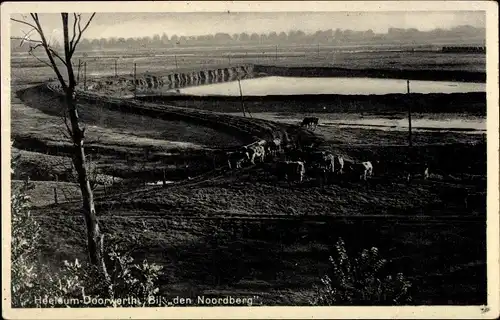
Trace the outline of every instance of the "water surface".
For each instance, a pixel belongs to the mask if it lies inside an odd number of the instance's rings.
[[[242,95],[247,96],[287,95],[322,94],[362,95],[375,94],[407,93],[407,80],[399,79],[365,78],[351,77],[314,78],[298,77],[284,77],[272,76],[270,77],[258,78],[241,80]],[[414,93],[452,93],[475,92],[485,92],[485,83],[471,83],[447,81],[430,81],[410,80],[410,91]],[[240,96],[238,82],[227,82],[180,89],[181,93],[185,94],[202,96],[211,95],[234,96]]]
[[[482,117],[474,117],[470,116],[466,117],[455,114],[441,114],[437,117],[430,114],[415,114],[412,118],[412,129],[416,132],[422,132],[441,131],[474,134],[486,134],[486,118]],[[311,114],[306,115],[319,117],[319,128],[331,126],[350,128],[369,129],[374,129],[388,131],[408,131],[408,118],[405,116],[388,117],[370,116],[362,116],[358,114],[353,114],[349,115],[333,113],[325,114]],[[252,117],[279,122],[291,124],[300,124],[305,115],[299,114],[291,114],[285,115],[277,113],[252,113]],[[242,116],[240,113],[234,115]]]

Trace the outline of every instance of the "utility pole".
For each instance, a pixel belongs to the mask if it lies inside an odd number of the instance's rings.
[[[275,59],[277,62],[278,58],[278,45],[276,45],[275,48]]]
[[[177,58],[175,54],[174,56],[176,68],[177,71],[178,69],[178,67]]]
[[[244,117],[246,117],[244,104],[243,99],[242,91],[241,86],[240,80],[238,77],[239,93],[240,91],[241,104]]]
[[[134,63],[134,99],[136,96],[137,83],[136,80],[136,63]]]
[[[229,54],[228,56],[228,62],[230,66],[231,64],[231,58]]]
[[[115,59],[114,64],[115,77],[117,77],[117,59],[116,61]]]
[[[80,80],[81,62],[81,59],[79,59],[78,62],[78,66],[77,79],[78,84]]]
[[[411,114],[411,102],[412,104],[410,97],[410,82],[411,81],[407,80],[407,84],[408,104],[408,112],[409,130],[409,136],[408,134],[409,145],[410,149],[412,146],[412,133]]]
[[[87,64],[85,60],[84,65],[84,91],[88,90],[87,89],[86,80],[87,76],[86,78],[87,70],[86,72],[87,68]]]
[[[317,47],[317,55],[319,58],[320,50],[320,45],[318,42]]]

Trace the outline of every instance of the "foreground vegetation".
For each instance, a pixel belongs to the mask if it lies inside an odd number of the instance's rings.
[[[111,241],[107,248],[107,263],[112,280],[108,288],[96,268],[85,259],[82,264],[77,258],[72,263],[65,260],[60,264],[51,264],[43,254],[41,226],[31,213],[31,202],[27,192],[33,187],[28,178],[21,186],[13,189],[11,200],[12,235],[11,250],[12,307],[16,308],[71,307],[93,307],[121,306],[144,307],[149,296],[154,295],[159,289],[154,285],[162,268],[154,264],[150,264],[145,260],[141,263],[134,263],[134,259],[127,254],[120,253],[118,244]],[[13,159],[12,167],[16,169],[21,156],[17,154]],[[112,301],[106,303],[101,301]]]

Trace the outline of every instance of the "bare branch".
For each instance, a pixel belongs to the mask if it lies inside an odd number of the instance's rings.
[[[52,68],[52,65],[36,56],[32,51],[30,47],[29,54],[40,62],[49,67]],[[38,44],[37,46],[39,46]]]
[[[19,23],[24,24],[28,26],[29,26],[34,29],[38,32],[40,32],[38,28],[37,27],[30,23],[25,21],[12,18],[11,19],[11,20]]]
[[[74,43],[73,48],[70,53],[70,57],[73,55],[77,45],[78,44],[80,40],[82,35],[88,27],[90,24],[95,15],[95,13],[93,13],[82,30],[81,25],[81,17],[79,20],[77,25],[78,27],[78,34],[77,38]]]
[[[30,13],[30,14],[36,25],[37,26],[33,26],[33,25],[29,23],[25,23],[25,24],[29,25],[35,29],[41,37],[42,45],[44,48],[50,61],[51,65],[49,65],[54,71],[55,72],[60,83],[64,90],[66,90],[67,86],[55,62],[52,54],[50,50],[49,49],[49,45],[46,40],[44,33],[39,21],[38,14],[34,13]],[[17,21],[22,23],[25,21],[23,21],[19,20]],[[37,58],[40,61],[44,63],[43,61]]]
[[[50,52],[57,58],[66,66],[67,66],[66,62],[54,49],[50,48],[49,47]]]
[[[22,46],[24,42],[35,43],[43,44],[41,40],[34,40],[24,37],[12,37],[11,39],[17,40],[21,40],[21,42],[20,46]]]
[[[74,43],[74,41],[76,37],[76,28],[77,24],[81,18],[81,14],[79,14],[73,13],[74,18],[73,27],[73,33],[72,38],[70,42],[70,50],[72,50],[74,51],[76,46]]]

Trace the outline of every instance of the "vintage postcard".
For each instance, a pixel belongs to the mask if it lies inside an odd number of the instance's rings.
[[[493,319],[499,316],[499,188],[498,3],[487,1],[150,1],[104,2],[5,2],[1,4],[2,30],[2,308],[5,319],[152,319],[377,318]]]

